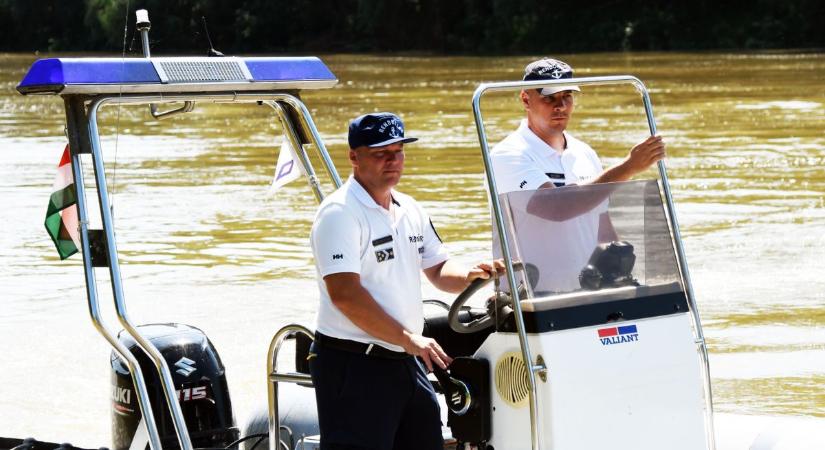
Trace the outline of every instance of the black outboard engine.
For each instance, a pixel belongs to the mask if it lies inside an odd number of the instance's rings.
[[[235,426],[224,368],[217,352],[204,333],[199,329],[183,324],[154,324],[139,326],[139,330],[161,353],[170,369],[173,381],[192,443],[195,448],[223,448],[237,439],[240,432]],[[111,356],[112,378],[112,449],[117,450],[126,450],[130,448],[148,448],[148,437],[139,406],[136,391],[127,365],[114,351]],[[161,440],[161,444],[164,449],[180,448],[157,369],[128,333],[121,331],[117,338],[136,356],[144,376]],[[147,443],[132,442],[137,439]]]

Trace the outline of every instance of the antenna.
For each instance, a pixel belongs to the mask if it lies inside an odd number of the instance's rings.
[[[213,46],[210,35],[208,31],[207,22],[204,16],[202,16],[202,21],[205,34],[209,44],[209,49],[207,53],[208,56],[212,56],[221,57],[225,56],[223,53],[215,49]]]
[[[136,29],[140,32],[144,57],[148,58],[151,57],[149,41],[149,36],[148,36],[151,25],[148,15],[148,11],[144,9],[136,10]]]
[[[149,39],[148,35],[151,27],[147,9],[136,10],[136,28],[141,34],[143,53],[145,58],[151,58]],[[150,103],[150,113],[155,119],[159,120],[181,113],[191,112],[195,105],[194,101],[185,101],[182,107],[172,110],[161,112],[158,111],[157,104]],[[124,36],[124,50],[125,48],[125,34]]]

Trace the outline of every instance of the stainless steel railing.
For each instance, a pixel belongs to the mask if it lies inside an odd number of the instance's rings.
[[[84,108],[66,108],[70,126],[88,126],[88,136],[81,132],[74,132],[79,148],[87,148],[91,154],[105,240],[105,248],[117,317],[127,333],[132,336],[139,347],[147,354],[159,373],[164,395],[167,402],[181,449],[192,450],[191,440],[182,414],[168,366],[160,353],[138,330],[129,316],[124,295],[115,238],[114,227],[101,149],[97,115],[100,108],[110,104],[155,104],[181,101],[185,102],[202,101],[244,103],[267,102],[278,114],[288,139],[295,149],[306,174],[313,174],[309,184],[319,202],[323,197],[314,170],[300,141],[294,124],[282,105],[287,105],[295,111],[300,126],[315,146],[335,187],[342,185],[340,178],[306,106],[297,97],[285,93],[259,92],[221,93],[110,95],[92,98],[86,110],[86,118],[78,112]],[[79,151],[73,154],[72,163],[78,196],[78,211],[81,224],[81,239],[90,315],[96,328],[128,364],[135,384],[140,408],[146,423],[151,448],[159,450],[161,445],[144,378],[136,359],[119,341],[102,321],[97,296],[97,286],[92,262],[88,231],[88,216]],[[84,102],[84,98],[67,99],[67,105],[73,101]]]
[[[283,342],[288,338],[297,334],[303,334],[314,340],[314,332],[304,326],[297,324],[290,324],[281,328],[274,336],[269,347],[267,362],[268,387],[269,450],[284,450],[277,448],[281,445],[280,424],[278,405],[278,383],[282,382],[299,383],[312,385],[312,380],[309,375],[295,372],[282,373],[277,371],[277,359]],[[285,444],[286,450],[290,450]]]

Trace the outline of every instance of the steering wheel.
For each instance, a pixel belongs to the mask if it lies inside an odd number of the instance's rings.
[[[465,323],[459,321],[459,315],[465,303],[480,289],[485,286],[495,278],[491,277],[486,279],[474,279],[464,291],[460,293],[451,306],[448,315],[448,322],[451,329],[457,333],[464,334],[471,334],[485,329],[494,325],[494,319],[492,315],[492,308],[489,308],[483,316]],[[534,287],[538,279],[538,270],[533,264],[517,262],[512,265],[514,271],[522,270],[526,270],[528,282]]]

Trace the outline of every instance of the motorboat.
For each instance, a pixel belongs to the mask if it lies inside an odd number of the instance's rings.
[[[657,179],[498,194],[481,107],[485,93],[572,84],[583,86],[622,85],[639,92],[651,134],[657,131],[647,87],[631,75],[481,84],[472,101],[499,252],[508,268],[479,306],[467,306],[484,282],[475,282],[452,303],[430,299],[436,311],[427,313],[424,334],[436,339],[455,360],[448,371],[436,371],[433,381],[442,401],[444,448],[493,450],[628,449],[749,449],[825,448],[825,425],[818,419],[785,420],[774,427],[764,421],[753,431],[746,417],[714,415],[708,354],[664,163],[659,163]],[[144,46],[144,58],[49,58],[36,61],[16,89],[23,95],[59,95],[64,103],[79,234],[89,312],[94,327],[112,348],[112,438],[108,446],[113,449],[224,448],[291,450],[321,448],[313,390],[306,359],[315,332],[305,324],[286,324],[273,335],[267,354],[267,399],[246,424],[237,425],[220,355],[203,331],[188,323],[135,324],[128,313],[98,125],[98,111],[109,106],[148,107],[159,120],[190,112],[197,103],[236,104],[271,108],[318,202],[342,183],[311,115],[300,96],[301,91],[333,88],[338,79],[320,59],[313,57],[153,57],[148,49],[148,14],[137,15]],[[102,316],[98,293],[100,272],[105,272],[112,291],[119,332]],[[0,438],[0,449],[46,449],[74,447],[28,439]],[[606,215],[616,232],[607,238],[582,232]],[[323,186],[307,153],[311,146],[316,152],[333,186]],[[288,343],[293,347],[295,366],[287,369],[277,363]],[[94,189],[86,189],[83,165],[92,165]],[[100,229],[91,228],[90,211],[100,211]]]

